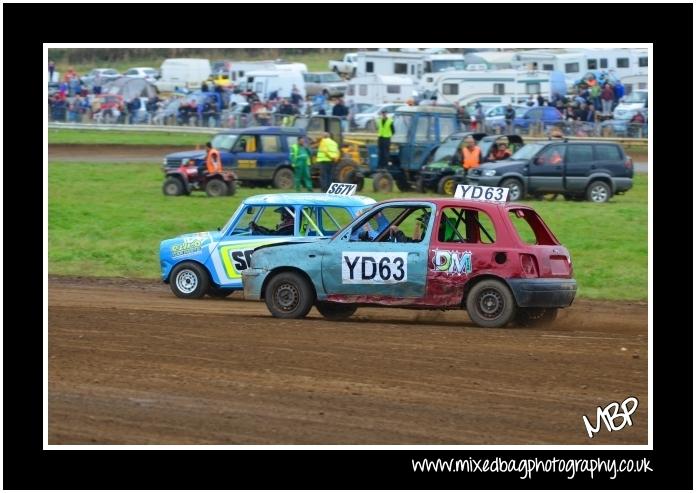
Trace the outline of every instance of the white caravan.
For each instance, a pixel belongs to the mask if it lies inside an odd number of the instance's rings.
[[[211,65],[208,59],[181,58],[175,59],[167,59],[162,63],[160,72],[162,77],[155,83],[159,91],[174,91],[177,87],[181,88],[194,89],[199,88],[204,81],[208,79],[211,74]]]
[[[551,98],[554,91],[564,96],[567,92],[564,75],[560,72],[540,71],[525,71],[509,69],[505,70],[471,70],[444,72],[437,77],[435,81],[438,103],[458,103],[465,105],[476,102],[495,104],[521,103],[527,101],[530,95],[535,96],[540,94],[547,99]]]
[[[364,52],[359,52],[357,56],[357,77],[376,75],[391,75],[406,76],[411,78],[415,82],[419,79],[424,72],[424,63],[426,58],[433,55],[421,53],[416,53],[385,51],[368,51]]]
[[[289,98],[291,94],[293,86],[297,87],[302,97],[306,97],[305,83],[302,73],[294,71],[263,70],[265,71],[253,71],[247,72],[245,77],[239,87],[245,88],[254,92],[263,100],[267,100],[270,94],[277,91],[279,98]]]
[[[355,103],[366,103],[375,105],[379,105],[385,103],[405,103],[407,99],[412,97],[416,87],[411,78],[405,76],[383,75],[374,74],[367,76],[352,78],[348,83],[348,89],[345,97],[346,101],[351,101]]]

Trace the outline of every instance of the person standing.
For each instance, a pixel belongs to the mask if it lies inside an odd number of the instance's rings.
[[[342,130],[343,132],[347,132],[348,128],[348,119],[349,109],[346,107],[342,98],[339,98],[338,102],[334,106],[332,110],[332,116],[338,117],[340,119]]]
[[[219,151],[212,146],[211,142],[206,142],[206,149],[207,152],[206,157],[206,169],[209,174],[213,174],[222,172],[222,166],[221,157]]]
[[[48,65],[49,79],[49,83],[50,83],[54,82],[53,77],[54,79],[55,67],[55,63],[53,60],[49,60]]]
[[[306,137],[300,136],[298,139],[297,143],[291,145],[290,152],[290,159],[294,174],[295,190],[300,193],[302,185],[306,188],[308,192],[313,192],[312,183],[310,172],[311,160],[311,152],[306,144]]]
[[[504,116],[505,121],[506,125],[506,129],[507,133],[512,133],[513,124],[516,114],[514,109],[511,104],[508,104],[507,108],[505,109]]]
[[[389,158],[389,153],[391,138],[394,133],[394,123],[392,118],[388,116],[386,111],[382,110],[381,113],[381,117],[377,119],[376,125],[378,133],[378,167],[383,168],[388,166]]]
[[[317,162],[320,166],[320,178],[321,188],[323,192],[326,192],[330,186],[333,177],[335,164],[340,158],[340,152],[337,143],[331,139],[329,132],[324,132],[320,143],[319,144],[317,155]]]
[[[481,149],[477,146],[473,137],[470,135],[465,138],[465,146],[462,150],[462,164],[466,175],[470,170],[479,166],[481,162]]]
[[[607,115],[611,114],[614,97],[614,92],[609,83],[605,83],[603,88],[601,92],[602,110],[603,114]]]

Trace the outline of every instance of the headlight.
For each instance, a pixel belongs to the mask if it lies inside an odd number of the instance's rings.
[[[489,177],[490,176],[495,176],[496,174],[496,170],[486,170],[484,171],[483,171],[482,175],[485,176]]]
[[[188,161],[188,159],[184,158],[186,159],[182,159],[181,162],[182,165],[186,165]]]
[[[166,166],[167,164],[167,160],[165,157],[163,160],[163,166]]]

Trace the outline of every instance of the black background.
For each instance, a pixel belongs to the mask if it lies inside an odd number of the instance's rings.
[[[687,321],[691,306],[689,248],[693,222],[688,219],[693,190],[689,183],[693,164],[691,79],[692,67],[692,5],[608,4],[554,5],[365,4],[345,5],[120,4],[4,4],[4,245],[4,487],[10,489],[501,489],[513,488],[632,489],[692,489],[692,325]],[[557,450],[504,451],[330,450],[282,451],[176,450],[42,451],[42,227],[42,185],[43,77],[42,47],[44,43],[128,43],[263,42],[282,46],[287,42],[404,43],[437,43],[438,47],[456,43],[607,42],[654,43],[651,119],[653,123],[654,261],[653,403],[654,451]],[[536,473],[531,480],[519,480],[519,474],[413,472],[410,459],[495,458],[649,458],[653,473],[625,473],[610,481],[608,474],[577,474],[575,480],[565,480],[565,474]]]

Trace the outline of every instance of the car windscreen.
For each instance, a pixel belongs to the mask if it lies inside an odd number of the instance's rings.
[[[529,160],[539,151],[546,145],[544,144],[527,144],[512,155],[510,159],[523,160]]]
[[[211,142],[212,145],[215,149],[229,151],[237,140],[238,136],[237,134],[219,134],[214,137]]]
[[[450,163],[455,155],[461,141],[458,139],[452,139],[447,141],[438,147],[431,160],[431,162],[445,162]]]

